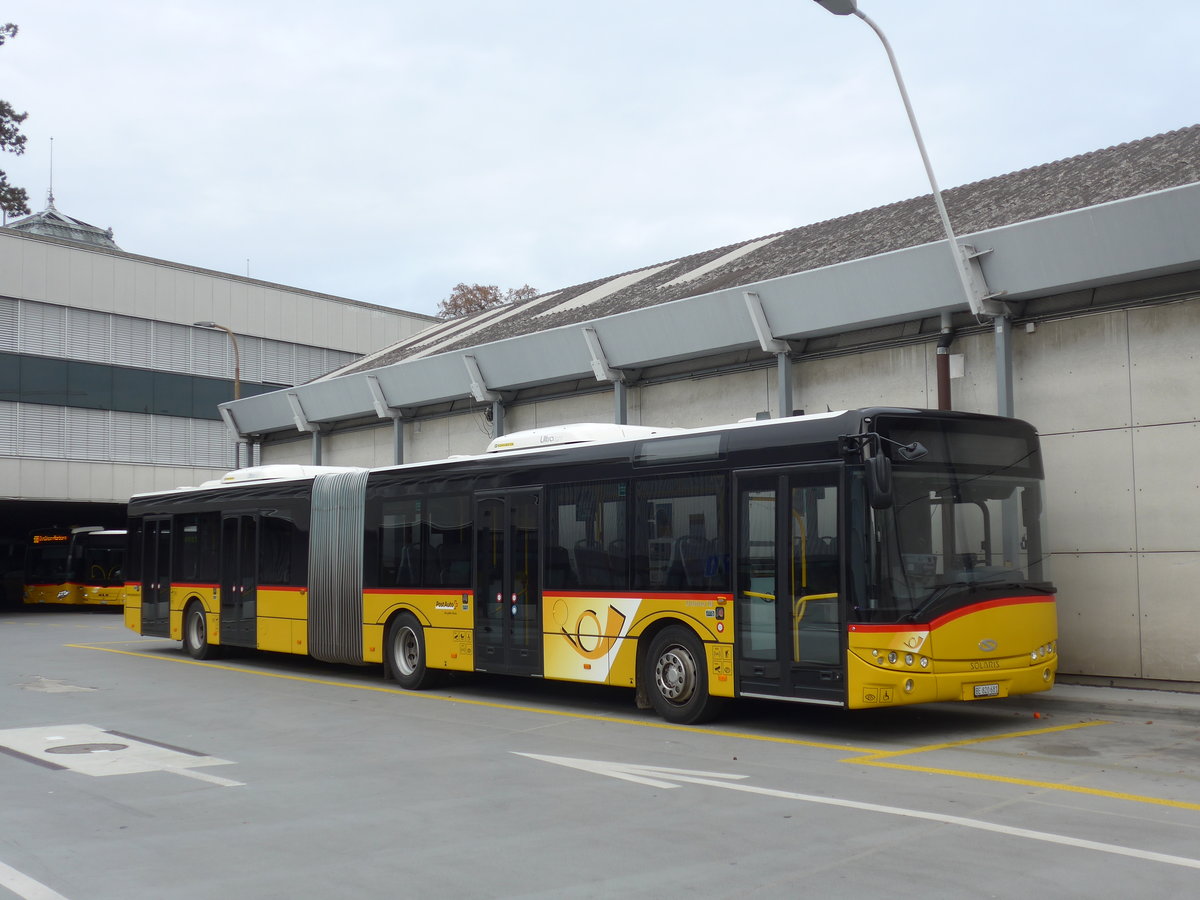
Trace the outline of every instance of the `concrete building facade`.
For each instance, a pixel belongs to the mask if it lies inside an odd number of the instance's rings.
[[[12,558],[30,529],[52,525],[121,525],[127,500],[133,493],[197,483],[218,476],[234,465],[235,436],[219,413],[218,404],[233,397],[236,341],[239,386],[242,397],[300,384],[353,361],[385,342],[399,341],[432,324],[430,317],[122,252],[108,232],[60,213],[51,202],[47,210],[0,229],[0,537]],[[207,321],[230,329],[234,337],[219,329],[196,326]]]

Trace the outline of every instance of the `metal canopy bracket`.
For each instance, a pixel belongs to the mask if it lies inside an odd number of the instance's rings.
[[[377,376],[372,374],[366,374],[365,380],[371,395],[374,410],[379,418],[394,418],[400,413],[388,403]]]
[[[319,426],[309,421],[305,413],[298,395],[296,391],[290,391],[286,393],[286,398],[293,415],[294,422],[298,431],[304,432],[317,433],[319,430]]]
[[[242,436],[234,421],[231,411],[223,406],[219,406],[218,411],[221,417],[232,436],[234,441],[237,442],[241,440]]]
[[[487,386],[475,356],[471,355],[464,355],[463,360],[469,376],[471,394],[477,402],[500,402],[503,398],[499,392],[489,390]]]
[[[610,366],[596,330],[593,326],[583,326],[582,331],[591,359],[591,367],[597,380],[615,383],[625,383],[626,377],[624,373]]]
[[[777,354],[790,352],[790,346],[786,341],[774,337],[765,313],[761,299],[757,293],[746,290],[743,295],[758,341],[763,351],[767,353]]]

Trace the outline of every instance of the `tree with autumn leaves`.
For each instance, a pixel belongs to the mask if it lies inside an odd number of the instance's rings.
[[[23,154],[27,137],[20,133],[20,126],[27,117],[28,113],[17,113],[8,101],[0,100],[0,149],[19,155]],[[0,210],[9,215],[26,215],[30,213],[26,191],[9,183],[5,172],[0,169]],[[7,23],[0,27],[0,46],[18,34],[18,28],[15,24]]]
[[[438,317],[444,319],[452,319],[494,308],[503,305],[532,299],[538,295],[538,290],[526,284],[519,288],[511,288],[502,293],[497,285],[487,285],[458,283],[453,289],[449,297],[439,302],[437,313]]]

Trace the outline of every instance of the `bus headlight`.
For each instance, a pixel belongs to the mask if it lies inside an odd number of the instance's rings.
[[[898,659],[898,655],[896,651],[889,651],[887,659],[890,664],[895,664]]]
[[[904,686],[904,691],[907,693],[911,693],[914,689],[915,685],[913,679],[910,678],[905,681]]]
[[[928,668],[929,662],[927,657],[921,656],[919,665],[920,663],[921,668]]]
[[[904,659],[907,666],[911,666],[914,662],[914,657],[912,653],[906,654]]]

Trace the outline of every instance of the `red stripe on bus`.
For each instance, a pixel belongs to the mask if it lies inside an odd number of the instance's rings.
[[[849,624],[849,632],[896,633],[924,630],[935,630],[958,618],[985,610],[1013,606],[1047,603],[1054,604],[1056,599],[1052,596],[1038,595],[1032,596],[1005,598],[978,602],[944,614],[927,623],[893,624]]]

